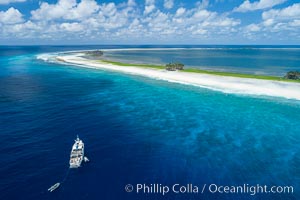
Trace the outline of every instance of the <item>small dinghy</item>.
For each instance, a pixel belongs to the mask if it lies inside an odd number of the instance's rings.
[[[82,140],[77,136],[77,137],[74,144],[73,144],[71,152],[70,157],[69,163],[70,165],[69,169],[74,168],[78,168],[80,167],[82,162],[90,162],[90,160],[85,156],[84,155],[84,144]],[[58,188],[59,188],[62,183],[64,183],[69,173],[69,170],[68,170],[64,178],[61,182],[58,182],[50,187],[47,191],[52,192]]]
[[[60,183],[57,183],[55,184],[48,189],[49,192],[52,192],[57,189],[60,185]]]
[[[90,160],[85,156],[84,158],[84,162],[89,162]]]

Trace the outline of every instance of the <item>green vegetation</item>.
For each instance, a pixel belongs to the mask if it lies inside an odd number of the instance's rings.
[[[216,75],[225,76],[235,77],[246,78],[252,78],[259,79],[270,80],[282,81],[286,80],[280,77],[272,76],[262,75],[246,74],[231,72],[212,71],[197,69],[186,69],[183,71],[188,72],[190,72],[206,74]]]
[[[176,62],[174,63],[170,63],[166,64],[166,70],[170,71],[183,70],[184,68],[184,64]]]
[[[100,60],[100,62],[108,63],[111,64],[120,66],[124,66],[131,67],[129,66],[138,67],[148,68],[161,69],[165,69],[165,67],[163,66],[158,65],[142,64],[135,64],[125,63],[113,61],[104,60]]]
[[[294,80],[299,80],[300,78],[300,72],[298,71],[292,71],[288,72],[284,78]]]
[[[103,56],[103,52],[99,50],[93,50],[91,51],[84,51],[85,56],[92,59],[99,59],[99,57]]]
[[[245,78],[249,78],[267,80],[279,81],[290,82],[296,82],[300,83],[300,80],[296,80],[290,79],[274,76],[262,75],[246,74],[230,72],[212,71],[199,69],[190,68],[181,70],[183,72],[191,72],[195,73],[206,74],[222,76],[234,77]],[[129,66],[136,67],[148,68],[157,69],[166,69],[166,66],[157,65],[145,64],[133,64],[120,62],[104,60],[100,60],[99,62],[107,63],[120,66],[124,66],[131,67]]]

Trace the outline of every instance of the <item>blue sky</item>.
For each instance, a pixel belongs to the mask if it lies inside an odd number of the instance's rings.
[[[79,0],[0,0],[0,44],[8,45],[23,44],[291,44],[300,45],[300,1],[290,0],[205,0],[195,1],[173,0]]]

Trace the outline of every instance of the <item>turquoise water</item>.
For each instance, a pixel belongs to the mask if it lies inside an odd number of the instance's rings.
[[[263,98],[226,94],[196,87],[171,83],[123,74],[44,62],[35,58],[38,54],[48,52],[70,50],[70,47],[21,47],[1,49],[0,94],[0,126],[1,132],[0,199],[157,199],[299,199],[300,167],[300,102],[277,98]],[[184,185],[190,183],[201,186],[205,184],[236,185],[290,185],[294,187],[294,194],[260,194],[252,196],[248,194],[212,194],[207,191],[202,194],[145,194],[127,193],[124,189],[125,185],[138,183],[171,185],[177,183]],[[91,161],[78,170],[71,170],[61,187],[53,193],[47,193],[47,188],[64,178],[68,167],[69,152],[77,133],[86,144],[86,153]],[[90,47],[72,47],[76,49],[85,49]]]
[[[222,46],[218,47],[202,47],[178,49],[161,49],[151,50],[147,49],[125,50],[127,51],[119,50],[105,52],[104,56],[108,59],[132,63],[160,64],[164,65],[170,62],[180,62],[185,64],[187,68],[197,68],[209,70],[225,71],[254,74],[284,76],[289,71],[300,70],[300,48],[296,46],[292,48],[286,48],[270,46],[245,46],[247,47],[239,46],[233,46],[227,47]]]

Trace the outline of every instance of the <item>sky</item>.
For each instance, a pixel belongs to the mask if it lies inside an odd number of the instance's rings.
[[[83,44],[161,44],[192,44],[196,45],[207,44],[255,44],[274,45],[279,44],[300,45],[300,0],[202,0],[198,1],[188,0],[39,0],[0,0],[0,45],[11,45],[68,44],[72,45]]]

